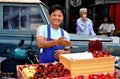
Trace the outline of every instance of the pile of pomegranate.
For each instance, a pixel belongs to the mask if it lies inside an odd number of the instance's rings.
[[[69,70],[64,68],[64,65],[61,63],[52,64],[54,63],[49,63],[45,65],[39,64],[37,67],[36,73],[34,75],[34,79],[38,79],[43,78],[41,79],[46,78],[55,78],[62,77],[71,76],[71,74]]]
[[[95,38],[93,39],[89,39],[88,48],[88,52],[93,54],[94,58],[103,57],[107,57],[111,56],[111,53],[107,50],[103,50],[102,47],[103,47],[102,44],[102,40],[99,38]]]
[[[23,75],[24,73],[24,76],[28,79],[44,79],[49,78],[47,79],[62,77],[66,77],[71,76],[71,74],[70,70],[69,70],[63,67],[65,66],[61,63],[57,62],[55,63],[50,63],[44,64],[40,64],[26,65],[22,67],[20,67],[20,68],[22,72]]]

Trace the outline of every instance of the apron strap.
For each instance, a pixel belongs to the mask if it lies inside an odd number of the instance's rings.
[[[64,36],[64,32],[62,28],[61,29],[61,36]]]
[[[50,25],[48,23],[47,30],[47,36],[48,34],[47,40],[51,40],[51,34]]]

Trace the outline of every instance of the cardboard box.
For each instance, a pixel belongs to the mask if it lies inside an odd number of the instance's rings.
[[[110,56],[110,57],[100,57],[100,58],[93,58],[92,57],[90,58],[90,56],[88,57],[87,58],[83,57],[83,56],[87,56],[87,54],[83,55],[79,53],[64,54],[60,55],[60,62],[63,63],[64,66],[65,66],[65,68],[69,69],[71,71],[71,73],[73,76],[76,76],[76,75],[82,75],[82,74],[93,74],[93,73],[111,72],[114,71],[116,69],[114,68],[114,60],[115,58],[113,56]],[[79,59],[79,58],[78,59],[76,57],[81,57],[81,55],[82,55],[82,58],[85,58],[85,59]],[[88,55],[90,55],[88,54]],[[75,58],[74,57],[75,57]],[[88,59],[87,59],[88,58]]]

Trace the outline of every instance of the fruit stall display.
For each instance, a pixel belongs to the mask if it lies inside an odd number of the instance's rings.
[[[89,42],[88,47],[88,51],[85,53],[76,53],[64,54],[60,55],[60,62],[63,63],[64,67],[70,70],[71,71],[71,75],[77,76],[79,75],[88,74],[88,75],[91,74],[97,73],[95,74],[107,73],[114,72],[115,70],[115,64],[114,66],[115,56],[114,58],[108,50],[103,50],[102,47],[102,43],[101,39],[96,39],[96,38],[94,39],[90,39]],[[86,79],[88,79],[87,77]],[[90,79],[92,79],[91,77]]]
[[[18,65],[17,68],[17,75],[19,79],[117,79],[117,71],[115,69],[114,63],[115,57],[112,56],[108,50],[103,50],[102,47],[102,43],[101,39],[90,39],[89,41],[88,48],[88,52],[84,53],[77,53],[63,54],[59,56],[60,60],[60,62],[49,63],[45,64],[38,64],[22,65]]]
[[[40,64],[24,65],[18,65],[17,68],[17,73],[18,79],[117,79],[117,73],[116,71],[110,72],[98,73],[86,74],[74,76],[72,76],[69,70],[64,68],[63,67],[63,63],[61,66],[61,62],[58,68],[54,67],[56,66],[51,63],[49,64],[45,65],[47,64],[42,65],[44,64]]]

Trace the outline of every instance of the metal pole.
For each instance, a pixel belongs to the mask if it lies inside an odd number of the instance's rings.
[[[65,18],[66,24],[65,23],[66,26],[66,31],[70,32],[69,31],[69,18],[70,8],[70,4],[69,0],[66,0],[66,6],[65,4],[66,8],[66,20]]]
[[[95,21],[96,14],[95,11],[95,5],[93,8],[93,21]]]

